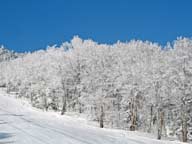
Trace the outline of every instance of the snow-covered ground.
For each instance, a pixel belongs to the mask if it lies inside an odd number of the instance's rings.
[[[147,136],[144,134],[136,132],[129,132],[121,130],[102,129],[88,125],[86,124],[85,120],[79,118],[75,118],[67,116],[61,116],[55,113],[45,112],[40,111],[32,108],[28,105],[22,101],[9,96],[1,90],[0,93],[0,144],[5,144],[9,143],[18,144],[182,144],[175,141],[159,141]]]

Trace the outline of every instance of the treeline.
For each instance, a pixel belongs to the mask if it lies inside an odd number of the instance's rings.
[[[1,62],[0,65],[0,86],[6,86],[8,92],[17,92],[19,97],[29,100],[33,106],[47,111],[50,110],[60,111],[62,115],[68,112],[76,112],[86,114],[88,119],[94,121],[98,121],[99,127],[104,127],[143,131],[157,134],[157,138],[161,140],[161,136],[178,136],[179,139],[184,142],[192,140],[192,40],[187,38],[179,38],[171,44],[168,43],[164,48],[155,43],[132,40],[126,43],[118,42],[112,45],[99,44],[90,40],[83,40],[78,37],[74,37],[70,42],[66,42],[58,47],[55,46],[49,47],[45,50],[41,50],[31,53],[27,53],[15,59]]]

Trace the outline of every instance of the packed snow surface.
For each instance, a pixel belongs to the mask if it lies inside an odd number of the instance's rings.
[[[17,144],[180,144],[179,142],[173,141],[159,141],[155,139],[140,133],[136,132],[131,132],[120,130],[102,129],[85,124],[87,123],[83,119],[66,116],[61,116],[56,113],[44,112],[32,108],[21,100],[11,97],[1,90],[0,93],[0,144],[6,144],[10,143]]]

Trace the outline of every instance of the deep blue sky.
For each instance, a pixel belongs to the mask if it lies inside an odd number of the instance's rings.
[[[162,44],[164,44],[168,41],[173,41],[178,36],[182,36],[191,37],[192,33],[192,0],[0,0],[0,43],[11,49],[12,49],[18,52],[29,51],[33,51],[42,48],[46,48],[47,45],[60,44],[64,41],[69,41],[75,34],[85,39],[90,38],[100,43],[112,43],[118,40],[124,41],[132,39],[137,39],[148,40]]]

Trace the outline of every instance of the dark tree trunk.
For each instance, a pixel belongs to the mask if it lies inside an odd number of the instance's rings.
[[[151,126],[153,122],[153,105],[151,105],[150,110],[150,119],[149,128],[148,132],[151,132],[152,126]]]
[[[162,136],[162,132],[164,123],[164,112],[160,111],[159,112],[159,119],[158,130],[158,134],[157,139],[160,140]]]
[[[103,128],[104,126],[104,113],[103,106],[101,106],[100,113],[100,121],[99,119],[100,124],[100,128]]]
[[[137,119],[137,107],[135,107],[135,101],[136,100],[132,99],[131,108],[131,122],[130,131],[135,131],[136,130],[136,126],[137,122],[136,123]]]
[[[63,104],[62,108],[61,115],[64,115],[66,111],[66,100]]]
[[[187,142],[188,137],[187,136],[188,131],[187,130],[187,122],[186,117],[184,117],[182,123],[182,140],[183,142]]]
[[[61,112],[61,115],[64,115],[66,111],[67,104],[68,90],[67,88],[66,93],[63,97],[63,104]]]

